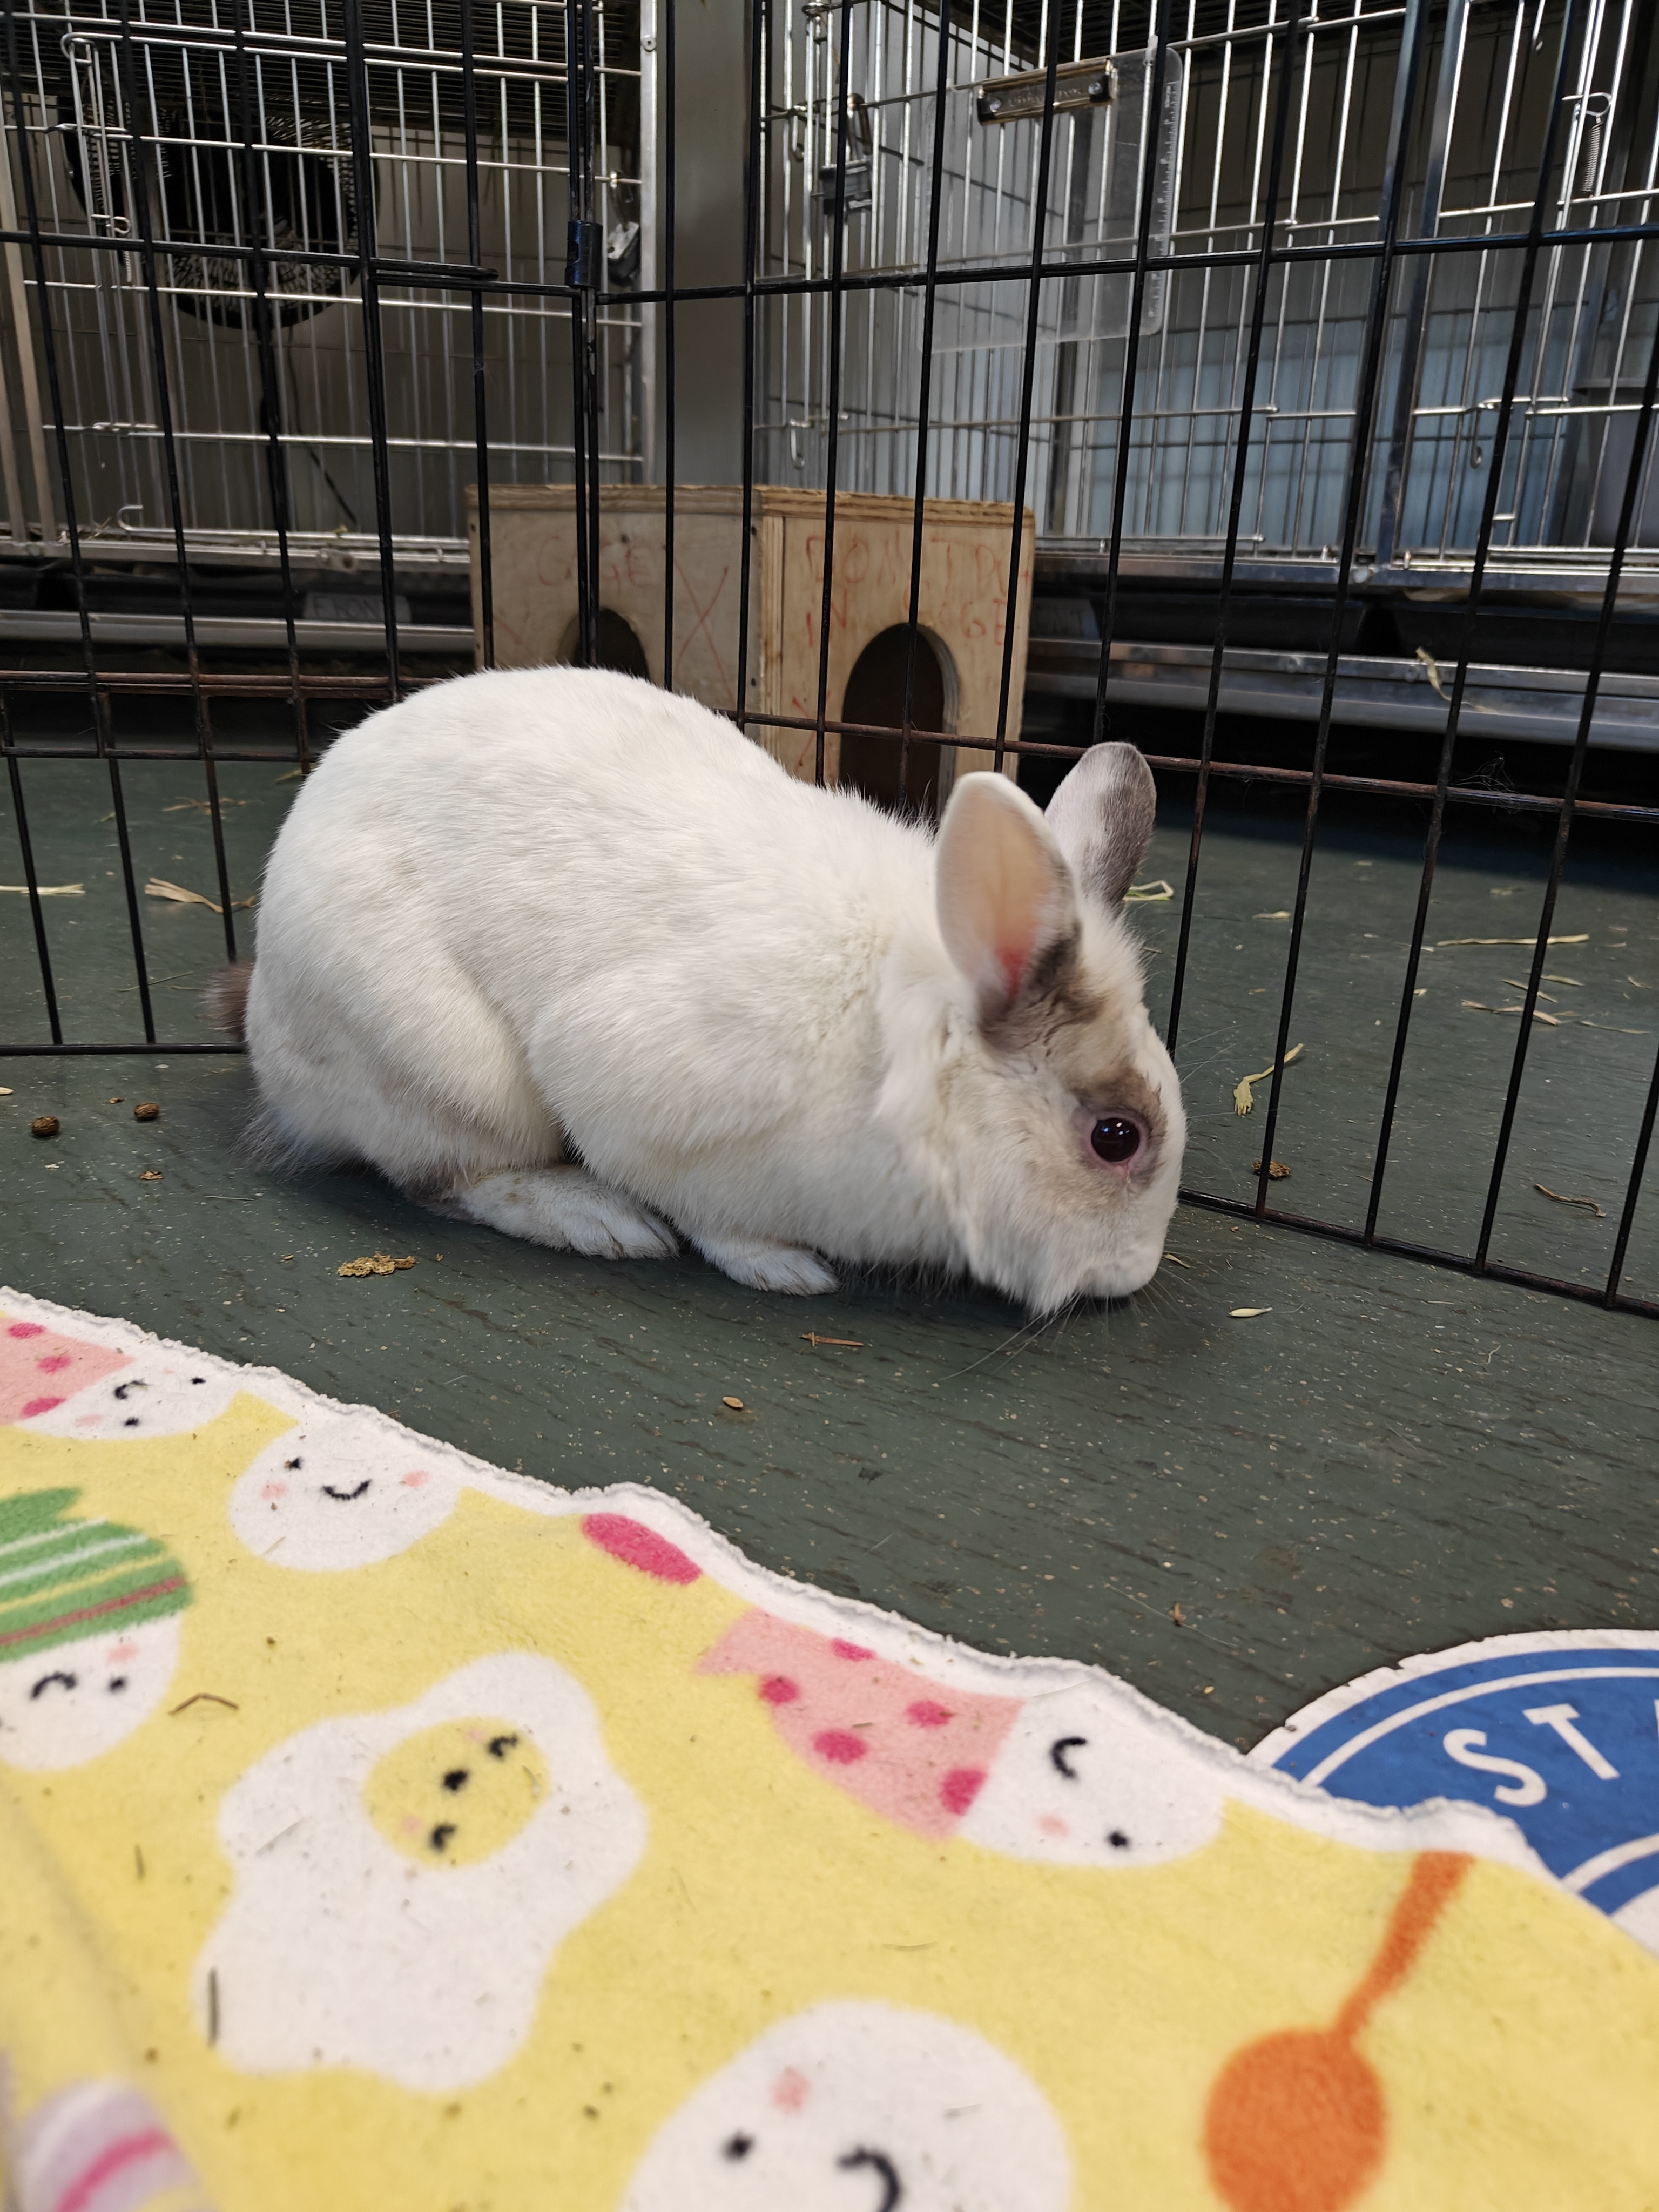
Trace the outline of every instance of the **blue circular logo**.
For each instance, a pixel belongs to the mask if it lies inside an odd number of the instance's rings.
[[[1316,1700],[1255,1748],[1250,1758],[1346,1797],[1383,1807],[1407,1807],[1437,1796],[1475,1802],[1510,1818],[1563,1886],[1603,1911],[1648,1948],[1659,1953],[1659,1632],[1570,1632],[1492,1638],[1379,1670]]]

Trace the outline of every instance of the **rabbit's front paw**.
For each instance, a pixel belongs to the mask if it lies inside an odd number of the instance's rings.
[[[821,1294],[837,1289],[837,1278],[817,1255],[808,1249],[753,1239],[696,1239],[697,1247],[711,1263],[734,1279],[757,1289],[798,1295]]]
[[[570,1249],[597,1257],[669,1258],[679,1249],[675,1234],[667,1223],[583,1170],[571,1166],[503,1172],[490,1176],[455,1194],[455,1203],[466,1216],[508,1234],[556,1249]]]

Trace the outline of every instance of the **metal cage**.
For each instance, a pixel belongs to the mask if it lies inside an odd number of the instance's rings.
[[[908,490],[915,477],[915,366],[931,266],[935,276],[927,481],[933,496],[1007,498],[1020,472],[1045,537],[1074,542],[1121,536],[1125,552],[1212,557],[1224,548],[1247,373],[1251,385],[1239,558],[1329,567],[1341,537],[1348,452],[1366,358],[1372,243],[1398,152],[1397,249],[1441,242],[1458,251],[1412,254],[1383,308],[1377,431],[1359,526],[1370,569],[1468,564],[1478,537],[1504,359],[1526,260],[1513,252],[1534,223],[1553,235],[1528,277],[1523,350],[1488,560],[1574,574],[1605,564],[1659,298],[1659,265],[1642,233],[1659,193],[1659,60],[1651,11],[1633,0],[1576,11],[1564,70],[1566,0],[1451,0],[1403,43],[1413,11],[1393,0],[1341,0],[1304,10],[1289,43],[1285,6],[1183,0],[1159,40],[1144,3],[1037,10],[985,0],[939,15],[917,0],[878,0],[856,11],[839,69],[834,10],[809,1],[779,11],[767,53],[765,273],[802,283],[773,296],[761,455],[769,479],[823,481],[833,334],[843,488]],[[1625,580],[1659,575],[1659,493],[1648,457]],[[1024,394],[1025,305],[1005,277],[1030,265],[1037,209],[1047,283],[1035,308],[1029,398]],[[1139,337],[1121,514],[1115,492],[1131,319]],[[1253,264],[1269,228],[1276,246],[1252,373]],[[848,289],[836,330],[821,286],[837,267]],[[1286,64],[1295,77],[1281,143],[1274,113]],[[1539,192],[1538,149],[1552,112],[1550,174]],[[1058,47],[1053,110],[1043,105],[1048,46]],[[1408,90],[1410,111],[1390,130],[1391,102]]]
[[[465,486],[479,473],[473,410],[474,344],[491,394],[490,465],[498,480],[542,482],[573,467],[570,307],[563,281],[569,210],[567,17],[564,8],[509,0],[475,15],[459,2],[254,0],[248,7],[212,0],[105,0],[86,10],[32,4],[10,12],[9,162],[0,167],[9,318],[14,335],[51,319],[60,416],[55,424],[30,346],[18,348],[13,405],[0,410],[0,459],[13,543],[57,545],[66,515],[48,443],[62,429],[80,532],[104,557],[164,559],[173,550],[169,470],[176,465],[179,520],[193,557],[270,558],[280,531],[295,555],[346,570],[378,549],[376,456],[390,459],[386,522],[398,562],[465,561]],[[620,283],[639,262],[640,99],[637,7],[596,4],[590,17],[592,202]],[[630,471],[640,456],[638,308],[619,291],[596,316],[598,373],[606,387],[605,465]],[[28,269],[16,233],[24,155],[42,266]],[[447,270],[483,268],[505,288],[480,299],[441,281]],[[272,418],[283,482],[275,497],[268,467]]]
[[[466,484],[477,483],[477,655],[494,662],[489,487],[555,477],[574,488],[579,659],[604,655],[601,486],[638,479],[662,486],[665,639],[674,635],[676,493],[688,457],[729,453],[742,517],[734,716],[805,733],[821,778],[831,733],[898,748],[954,743],[919,722],[917,592],[930,495],[1012,501],[994,765],[1064,763],[1182,654],[1202,739],[1148,755],[1191,819],[1164,1021],[1174,1049],[1191,996],[1207,811],[1221,787],[1273,781],[1304,794],[1303,824],[1253,1200],[1189,1189],[1195,1202],[1633,1311],[1659,1307],[1622,1286],[1659,1111],[1659,1059],[1626,1055],[1613,1251],[1598,1280],[1508,1261],[1494,1246],[1570,842],[1588,817],[1650,839],[1659,807],[1586,795],[1585,769],[1611,702],[1651,705],[1653,680],[1621,665],[1620,626],[1648,603],[1659,555],[1652,428],[1659,374],[1659,19],[1634,0],[756,0],[750,13],[583,0],[106,0],[67,12],[6,0],[1,221],[9,429],[0,443],[14,552],[55,565],[69,599],[65,653],[0,666],[0,738],[38,979],[3,1053],[224,1051],[203,1034],[163,1038],[148,958],[127,794],[149,762],[195,763],[202,774],[226,951],[238,941],[220,782],[230,763],[310,761],[321,728],[441,677],[408,602],[419,564],[459,563]],[[1450,821],[1546,822],[1551,851],[1487,1160],[1457,1166],[1480,1216],[1465,1244],[1401,1233],[1385,1217],[1437,870]],[[1270,1203],[1272,1158],[1299,988],[1312,963],[1309,898],[1323,806],[1349,790],[1411,800],[1421,810],[1421,882],[1377,1082],[1364,1203],[1343,1218]],[[28,785],[44,759],[94,759],[106,776],[133,960],[134,1030],[90,1038],[58,988],[57,941],[31,840]],[[1491,676],[1473,652],[1495,605],[1522,590],[1571,605],[1577,654],[1552,672],[1564,769],[1556,787],[1525,793],[1467,775],[1458,743]],[[850,720],[829,684],[839,493],[882,489],[910,502],[908,626],[893,726]],[[809,712],[762,714],[748,702],[757,485],[814,487],[823,496],[817,690]],[[1415,602],[1427,580],[1443,643],[1388,664],[1413,675],[1433,732],[1431,774],[1351,775],[1331,754],[1362,611]],[[1226,720],[1252,591],[1304,584],[1297,758],[1253,758]],[[1013,649],[1025,509],[1038,520],[1037,584],[1072,619],[1047,631],[1073,724],[1014,738]],[[173,656],[124,663],[99,628],[100,577],[137,538],[178,595]],[[267,562],[274,610],[263,655],[221,652],[204,580],[227,554]],[[350,562],[376,665],[354,672],[327,658],[306,599],[331,561]],[[1137,642],[1150,578],[1202,584],[1202,645]]]

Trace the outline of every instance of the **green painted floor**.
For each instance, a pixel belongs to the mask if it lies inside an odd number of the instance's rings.
[[[1654,1323],[1183,1208],[1170,1229],[1171,1266],[1133,1303],[1030,1330],[1000,1300],[866,1280],[822,1301],[783,1301],[741,1290],[696,1262],[613,1266],[552,1255],[422,1213],[365,1179],[276,1180],[239,1157],[249,1078],[234,1055],[0,1062],[0,1279],[380,1406],[488,1459],[568,1485],[637,1480],[674,1492],[758,1560],[989,1648],[1097,1660],[1216,1733],[1247,1744],[1320,1690],[1392,1657],[1504,1630],[1659,1622],[1659,1329]],[[1614,1211],[1659,1030],[1659,898],[1637,854],[1587,842],[1563,890],[1553,1027],[1539,1026],[1494,1251],[1520,1263],[1593,1277],[1611,1248],[1613,1221],[1538,1194],[1536,1181]],[[1408,826],[1337,823],[1322,841],[1285,1115],[1273,1150],[1292,1170],[1274,1194],[1346,1221],[1362,1214],[1418,862]],[[1233,1115],[1231,1086],[1270,1056],[1297,846],[1283,818],[1224,816],[1206,845],[1181,1052],[1194,1127],[1190,1182],[1245,1195],[1263,1118]],[[1519,948],[1443,945],[1429,957],[1382,1219],[1399,1235],[1469,1236],[1515,1032]],[[136,1019],[105,773],[94,763],[27,762],[26,783],[42,880],[86,886],[47,908],[70,1036],[132,1035]],[[1430,939],[1526,934],[1534,916],[1546,850],[1535,831],[1454,843],[1441,874]],[[212,892],[207,822],[186,769],[158,764],[126,774],[139,872]],[[218,919],[204,908],[145,901],[143,919],[166,1035],[201,1037],[192,993],[223,953]],[[291,791],[268,766],[224,770],[234,889],[245,896]],[[0,894],[0,997],[9,1039],[44,1033],[26,901]],[[1650,1171],[1628,1287],[1659,1292],[1659,1172]],[[1176,908],[1140,905],[1155,1012],[1167,994]],[[375,1249],[418,1259],[389,1279],[341,1279],[338,1263]],[[1179,883],[1187,840],[1173,807],[1146,870]],[[21,881],[8,811],[0,880]],[[40,1112],[61,1117],[57,1140],[28,1135]],[[161,1103],[159,1123],[134,1124],[138,1098]]]

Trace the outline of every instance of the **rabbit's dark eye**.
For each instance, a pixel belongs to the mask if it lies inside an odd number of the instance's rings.
[[[1133,1158],[1141,1146],[1142,1133],[1138,1124],[1126,1116],[1109,1115],[1097,1120],[1091,1131],[1090,1140],[1093,1152],[1103,1160],[1114,1164],[1122,1164]]]

